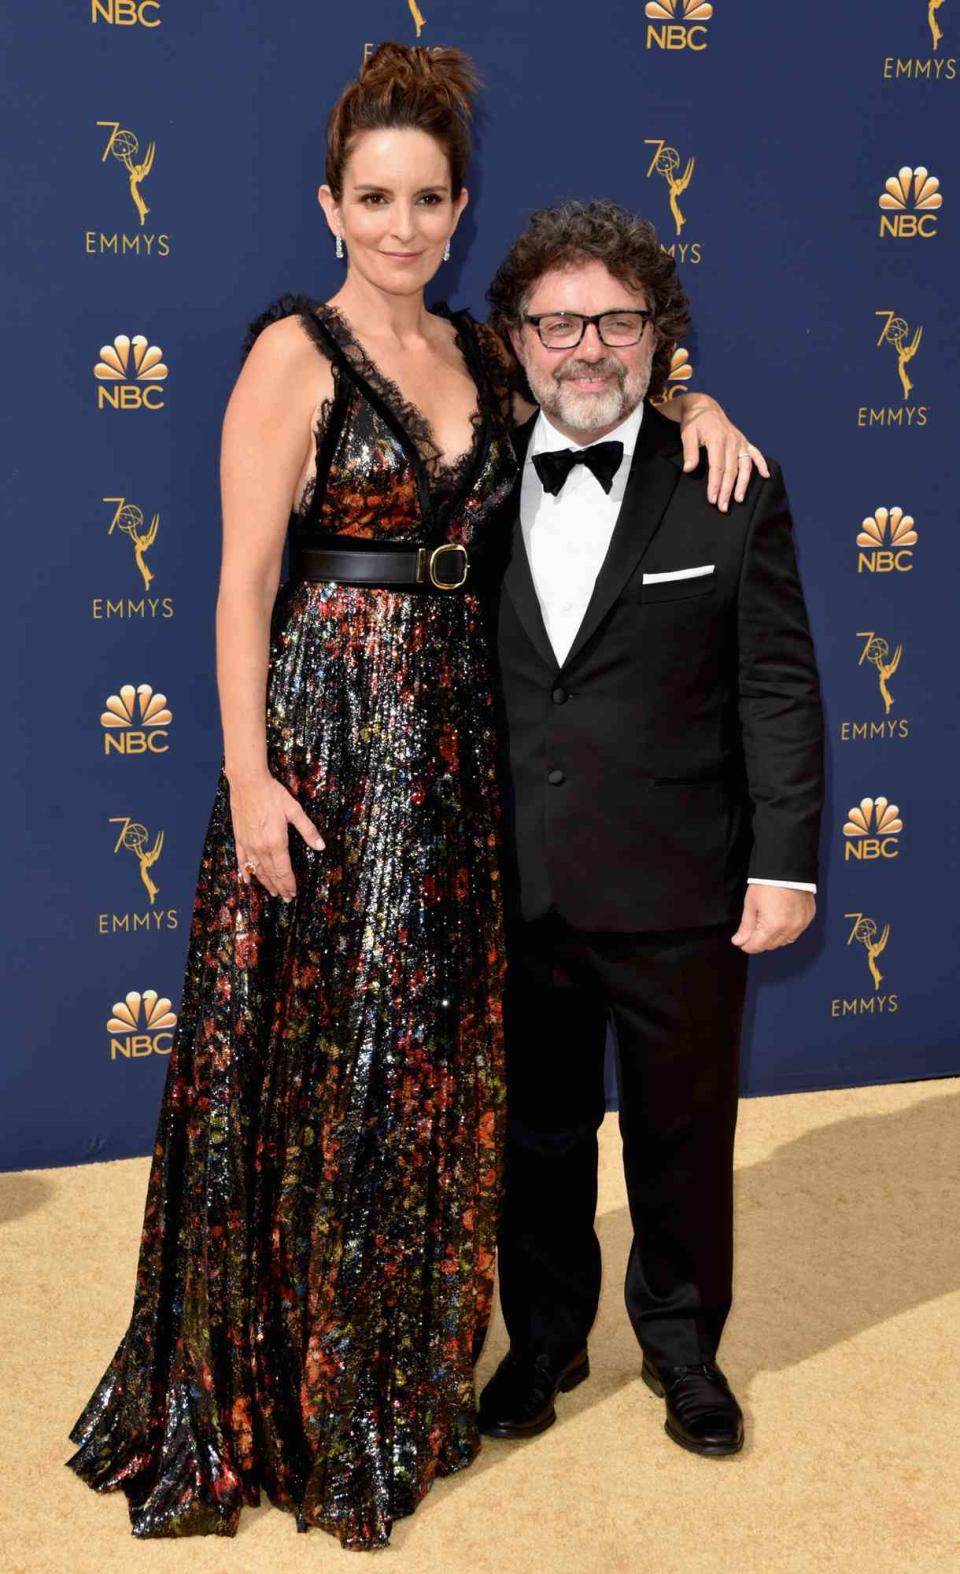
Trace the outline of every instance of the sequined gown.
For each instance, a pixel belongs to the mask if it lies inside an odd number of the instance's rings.
[[[238,881],[227,785],[222,768],[201,858],[182,999],[150,1175],[132,1318],[118,1351],[73,1430],[72,1468],[97,1491],[124,1490],[135,1536],[234,1534],[243,1503],[257,1504],[261,1490],[295,1515],[299,1529],[320,1525],[354,1548],[383,1545],[396,1518],[412,1512],[434,1478],[466,1467],[478,1450],[473,1369],[491,1309],[504,1088],[501,1035],[502,944],[492,683],[477,594],[423,594],[289,580],[279,590],[272,622],[266,712],[269,766],[325,835],[323,853],[290,836],[298,893],[291,905]],[[317,423],[317,473],[290,521],[291,542],[317,545],[334,537],[464,545],[480,560],[514,476],[505,394],[490,333],[464,314],[446,311],[479,394],[471,449],[456,466],[444,468],[423,419],[376,370],[336,309],[284,296],[251,329],[292,313],[333,367],[334,393]]]

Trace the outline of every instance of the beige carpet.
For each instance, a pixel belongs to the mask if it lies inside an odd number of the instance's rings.
[[[748,1448],[733,1460],[703,1461],[676,1448],[662,1432],[662,1406],[644,1388],[620,1290],[629,1237],[614,1119],[605,1126],[600,1219],[606,1274],[601,1317],[592,1339],[593,1378],[560,1403],[560,1423],[541,1438],[519,1445],[489,1443],[472,1469],[436,1486],[414,1517],[397,1525],[391,1550],[373,1556],[412,1574],[606,1574],[623,1569],[645,1574],[956,1574],[960,1568],[960,1183],[960,1080],[746,1101],[742,1106],[738,1152],[738,1297],[721,1353],[746,1409]],[[137,1161],[1,1176],[4,1299],[0,1327],[4,1574],[109,1574],[137,1570],[190,1574],[289,1574],[340,1567],[352,1556],[320,1531],[297,1536],[291,1517],[270,1507],[245,1511],[238,1538],[144,1543],[130,1539],[124,1499],[97,1497],[64,1468],[68,1430],[114,1349],[128,1315],[147,1164]],[[505,1338],[498,1324],[487,1345],[481,1377],[501,1355]]]

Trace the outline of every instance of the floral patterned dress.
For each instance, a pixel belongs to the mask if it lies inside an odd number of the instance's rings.
[[[319,1525],[353,1548],[384,1545],[396,1518],[411,1513],[435,1477],[466,1467],[479,1448],[472,1374],[491,1308],[504,1094],[501,1025],[503,959],[493,690],[481,600],[476,593],[400,591],[289,579],[279,589],[272,622],[266,713],[269,766],[324,834],[325,852],[290,837],[298,894],[290,904],[238,879],[227,782],[221,771],[200,864],[182,999],[150,1175],[132,1319],[119,1349],[73,1430],[72,1468],[95,1489],[126,1492],[134,1535],[234,1534],[243,1503],[257,1504],[261,1488],[305,1529]],[[371,363],[335,308],[284,296],[251,329],[293,313],[332,368],[335,389],[317,424],[316,474],[290,521],[292,546],[345,544],[344,538],[468,547],[474,575],[503,529],[499,515],[514,478],[507,395],[492,334],[465,314],[443,309],[479,394],[471,448],[455,466],[445,468],[423,419]]]

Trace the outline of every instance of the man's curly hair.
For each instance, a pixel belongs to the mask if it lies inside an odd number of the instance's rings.
[[[668,376],[674,347],[691,325],[687,298],[680,284],[675,259],[661,247],[652,223],[607,199],[587,203],[571,200],[534,211],[524,232],[513,242],[486,295],[492,308],[491,323],[503,340],[509,345],[508,329],[519,329],[529,297],[543,274],[594,260],[601,262],[610,274],[632,289],[642,288],[652,309],[656,343],[652,360],[649,398],[661,394]]]

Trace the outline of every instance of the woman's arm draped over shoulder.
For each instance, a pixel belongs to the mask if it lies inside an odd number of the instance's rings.
[[[252,855],[264,866],[257,874],[274,894],[293,895],[293,883],[286,848],[286,822],[297,824],[296,814],[284,814],[280,849],[279,796],[290,797],[268,772],[265,711],[271,615],[276,595],[289,514],[306,476],[312,472],[315,422],[318,405],[332,393],[332,371],[303,331],[295,315],[267,326],[257,337],[232,392],[223,421],[221,460],[223,547],[217,611],[217,673],[224,746],[224,767],[229,784],[239,860]]]

